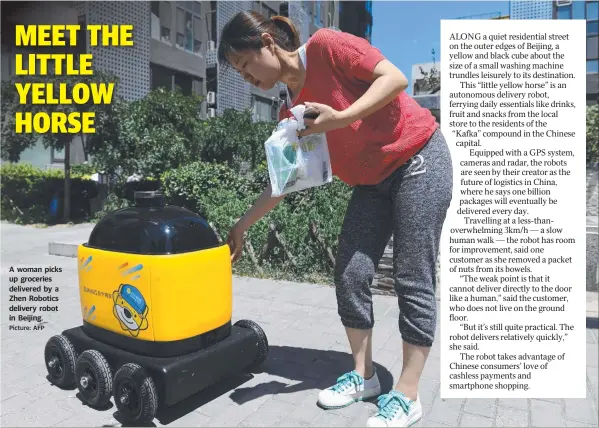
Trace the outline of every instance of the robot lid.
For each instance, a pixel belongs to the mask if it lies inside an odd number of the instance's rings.
[[[165,205],[162,193],[158,192],[135,192],[135,206],[117,210],[107,215],[98,222],[92,231],[86,246],[98,249],[123,253],[154,255],[176,254],[202,250],[216,247],[220,245],[217,236],[204,218],[184,208],[170,205]]]

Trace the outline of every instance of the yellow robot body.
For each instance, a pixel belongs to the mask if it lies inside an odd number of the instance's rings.
[[[130,337],[152,341],[172,341],[190,338],[213,330],[229,322],[232,316],[232,277],[229,248],[225,245],[209,249],[174,255],[140,255],[126,254],[91,248],[81,244],[78,251],[80,299],[83,319],[91,325]]]
[[[170,343],[200,336],[229,324],[232,316],[232,270],[229,245],[219,243],[212,229],[201,217],[179,207],[160,206],[156,208],[129,208],[117,211],[104,219],[94,229],[88,242],[78,247],[79,287],[82,315],[85,325],[138,340]]]

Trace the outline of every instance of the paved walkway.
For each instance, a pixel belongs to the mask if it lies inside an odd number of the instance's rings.
[[[314,405],[319,389],[329,386],[341,372],[350,369],[351,365],[345,334],[337,318],[334,292],[331,288],[308,284],[284,283],[253,279],[235,278],[234,319],[247,318],[257,321],[266,330],[271,346],[271,353],[264,372],[254,377],[238,377],[194,397],[154,421],[157,426],[364,426],[369,415],[375,411],[374,403],[361,403],[342,410],[325,411]],[[75,262],[72,258],[47,255],[47,243],[54,240],[52,230],[2,225],[2,288],[6,291],[9,266],[60,266],[64,272],[54,275],[54,282],[60,286],[60,313],[48,315],[46,329],[41,332],[8,332],[6,314],[9,303],[4,292],[2,300],[2,353],[1,426],[121,426],[115,415],[116,407],[101,412],[84,406],[76,396],[76,391],[63,391],[49,385],[43,361],[43,348],[49,336],[81,323]],[[587,374],[588,394],[586,399],[452,399],[444,400],[439,397],[440,359],[439,341],[434,346],[422,380],[421,391],[426,417],[417,426],[597,426],[598,370],[598,333],[596,321],[587,330]],[[375,311],[374,356],[385,389],[390,389],[401,370],[401,349],[397,328],[398,311],[395,297],[375,296]],[[83,225],[59,232],[72,237],[88,231]]]

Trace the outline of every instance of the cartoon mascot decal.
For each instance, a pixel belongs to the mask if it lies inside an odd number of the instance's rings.
[[[121,284],[118,290],[113,292],[114,309],[113,311],[115,316],[118,320],[123,330],[128,331],[132,336],[137,337],[140,331],[148,328],[147,314],[149,310],[144,298],[137,288],[129,284]]]

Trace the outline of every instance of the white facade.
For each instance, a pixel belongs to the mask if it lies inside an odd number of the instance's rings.
[[[242,77],[232,69],[225,72],[221,72],[218,64],[216,64],[217,70],[217,110],[218,114],[222,114],[226,108],[233,108],[237,110],[242,110],[250,108],[251,104],[251,99],[250,84],[244,81]],[[232,2],[226,1],[217,3],[217,35],[220,35],[225,24],[236,14],[242,11],[251,9],[251,1],[246,1]]]
[[[510,3],[510,19],[516,19],[520,20],[527,19],[552,19],[553,15],[553,6],[552,1],[542,0],[512,0]]]
[[[87,51],[93,55],[94,66],[103,71],[112,73],[119,78],[119,90],[118,94],[126,100],[131,101],[142,98],[150,91],[150,2],[138,1],[132,2],[102,1],[95,2],[91,1],[77,2],[78,13],[85,16],[85,25],[94,24],[99,25],[108,23],[115,24],[133,24],[133,47],[91,46],[88,36],[87,41]]]

